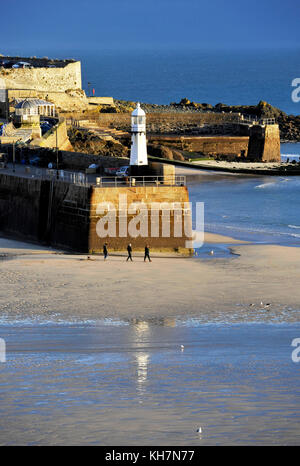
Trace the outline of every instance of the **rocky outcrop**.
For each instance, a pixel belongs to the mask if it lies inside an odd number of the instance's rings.
[[[113,139],[109,140],[101,138],[91,131],[85,130],[70,129],[68,132],[69,139],[75,152],[81,152],[89,154],[101,155],[105,156],[124,157],[128,157],[128,148],[119,142]]]
[[[147,150],[148,154],[153,156],[156,157],[163,158],[171,160],[177,160],[184,161],[185,159],[181,152],[172,148],[163,145],[157,144],[148,144],[147,146]]]
[[[292,141],[300,141],[300,116],[289,115],[264,101],[260,101],[256,106],[231,106],[221,103],[219,103],[213,107],[206,104],[198,104],[188,101],[188,99],[182,99],[179,104],[172,104],[176,107],[188,107],[192,111],[199,110],[204,111],[208,110],[216,112],[233,113],[240,113],[244,115],[252,115],[258,119],[275,118],[279,126],[281,140]]]

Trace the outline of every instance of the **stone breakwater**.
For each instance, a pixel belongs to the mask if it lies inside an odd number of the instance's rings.
[[[277,108],[261,100],[257,105],[249,106],[242,105],[240,106],[232,106],[221,103],[219,103],[214,106],[207,103],[196,103],[184,98],[178,103],[172,103],[168,105],[159,105],[148,103],[142,103],[141,106],[148,114],[157,113],[165,113],[180,114],[184,113],[201,114],[207,115],[212,114],[225,114],[228,118],[230,114],[250,115],[257,119],[266,118],[275,118],[280,127],[280,137],[282,141],[290,141],[288,142],[300,141],[300,115],[289,115]],[[125,111],[126,105],[130,107],[135,104],[133,102],[119,101],[115,101],[116,107],[116,111]]]

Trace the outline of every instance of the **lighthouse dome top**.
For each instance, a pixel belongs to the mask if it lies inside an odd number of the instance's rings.
[[[138,102],[136,107],[134,111],[133,111],[131,115],[134,116],[145,116],[145,112],[144,111],[141,107],[139,102]]]

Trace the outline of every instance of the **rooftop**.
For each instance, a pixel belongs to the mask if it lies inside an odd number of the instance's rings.
[[[15,102],[17,102],[15,106],[16,109],[31,108],[37,107],[45,105],[55,106],[52,103],[44,100],[31,98],[27,98],[29,99],[15,99]]]

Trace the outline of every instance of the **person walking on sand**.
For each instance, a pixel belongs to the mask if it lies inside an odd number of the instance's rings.
[[[104,243],[103,248],[104,261],[105,259],[106,261],[106,259],[108,255],[107,243]]]
[[[130,259],[131,261],[133,260],[132,257],[132,247],[130,242],[127,247],[128,255],[126,262],[127,261]]]
[[[146,260],[147,257],[150,263],[151,262],[152,262],[150,258],[150,250],[149,245],[146,245],[145,248],[144,263]]]

